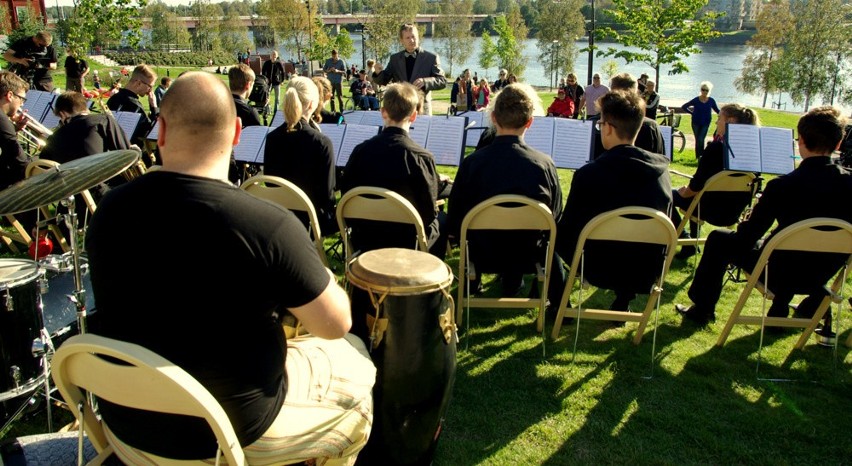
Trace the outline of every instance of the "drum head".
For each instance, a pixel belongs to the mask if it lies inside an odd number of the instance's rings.
[[[360,288],[400,296],[427,293],[449,287],[453,279],[449,266],[435,256],[425,252],[399,248],[386,248],[367,252],[356,257],[347,266],[347,277],[352,284]]]
[[[5,259],[0,259],[0,288],[12,288],[21,283],[25,283],[30,281],[36,277],[38,273],[37,265],[34,261],[26,259]]]

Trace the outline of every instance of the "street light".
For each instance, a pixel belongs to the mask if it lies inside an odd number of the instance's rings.
[[[552,42],[552,48],[551,71],[551,92],[555,86],[555,80],[554,75],[557,68],[556,56],[556,52],[559,41],[554,39]]]
[[[313,61],[310,55],[312,48],[312,20],[311,15],[310,0],[305,0],[308,16],[307,16],[309,32],[309,38],[308,36],[309,44],[308,51],[305,56],[308,58],[309,68],[309,76],[313,76]]]
[[[590,26],[588,32],[589,41],[588,62],[588,85],[592,85],[593,67],[594,41],[595,23],[595,0],[591,0],[591,17]]]

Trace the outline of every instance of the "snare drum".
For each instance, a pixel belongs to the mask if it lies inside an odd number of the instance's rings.
[[[42,356],[47,334],[43,331],[43,320],[39,308],[38,268],[36,262],[25,259],[0,259],[0,357],[0,401],[8,400],[33,391],[44,379],[44,361]]]
[[[70,253],[59,255],[49,255],[38,262],[44,274],[41,288],[42,298],[42,308],[45,327],[51,337],[54,347],[58,348],[66,339],[77,333],[77,307],[72,299],[76,288],[74,275],[73,258]],[[81,277],[85,293],[85,307],[88,314],[92,314],[94,310],[94,297],[92,291],[87,258],[79,257]]]
[[[378,370],[374,388],[374,422],[369,441],[359,456],[359,463],[374,464],[431,464],[448,404],[456,372],[456,344],[457,340],[453,301],[448,291],[453,279],[450,267],[431,254],[405,249],[389,248],[371,251],[357,256],[347,267],[347,277],[354,287],[352,293],[365,292],[370,296],[366,306],[356,304],[358,300],[353,299],[353,315],[367,315],[371,356]]]

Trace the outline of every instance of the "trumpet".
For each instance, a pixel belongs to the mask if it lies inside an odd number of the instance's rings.
[[[28,148],[27,152],[32,156],[46,146],[46,139],[52,135],[53,131],[35,119],[26,114],[19,108],[18,113],[26,122],[25,127],[18,133]]]

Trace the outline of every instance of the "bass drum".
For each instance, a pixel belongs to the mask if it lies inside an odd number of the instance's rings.
[[[347,277],[354,287],[351,292],[369,294],[368,300],[353,298],[353,319],[366,318],[369,330],[368,347],[377,370],[376,383],[373,390],[374,404],[374,424],[368,443],[358,457],[357,464],[378,465],[430,465],[432,461],[450,399],[456,373],[456,345],[457,339],[453,302],[449,292],[453,277],[450,268],[439,259],[427,253],[405,249],[388,248],[375,250],[357,256],[347,267]]]
[[[0,401],[5,401],[34,391],[44,379],[44,360],[42,356],[46,340],[42,316],[39,307],[39,273],[37,265],[34,261],[23,259],[0,259],[0,357]]]
[[[51,338],[54,347],[58,348],[65,340],[78,333],[77,316],[77,309],[73,297],[76,289],[74,274],[73,259],[70,253],[59,255],[49,255],[41,259],[39,263],[44,275],[41,285],[42,301],[42,309],[44,317],[44,325]],[[88,315],[94,314],[95,308],[94,298],[92,290],[87,258],[79,257],[81,276],[85,293],[85,306]]]

